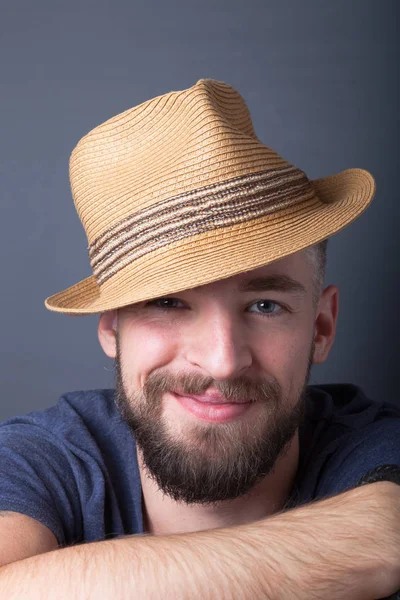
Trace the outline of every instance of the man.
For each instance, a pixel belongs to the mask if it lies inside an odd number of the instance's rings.
[[[377,467],[400,465],[400,410],[388,403],[369,400],[358,386],[347,384],[308,386],[311,365],[326,361],[334,341],[338,311],[338,287],[323,288],[327,239],[359,216],[371,203],[375,189],[373,176],[358,168],[313,181],[257,139],[243,98],[227,84],[202,79],[188,91],[168,93],[114,117],[85,136],[73,151],[70,164],[72,194],[88,238],[93,276],[46,300],[47,308],[67,314],[101,314],[98,330],[102,350],[116,361],[116,389],[64,394],[55,407],[5,421],[0,428],[0,509],[5,512],[0,522],[0,597],[43,598],[47,597],[139,598],[351,598],[382,597],[400,587],[398,572],[400,541],[393,535],[400,496],[396,484],[388,482],[357,488],[362,477]],[[391,520],[382,527],[380,553],[371,541],[388,513]],[[343,527],[349,537],[337,542]],[[362,513],[370,525],[359,522]]]

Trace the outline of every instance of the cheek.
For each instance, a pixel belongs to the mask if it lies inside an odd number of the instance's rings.
[[[308,357],[311,347],[311,342],[309,332],[291,330],[293,331],[283,334],[281,330],[275,335],[269,335],[267,339],[258,344],[258,354],[259,360],[266,370],[270,370],[279,381],[283,382],[296,380],[302,376],[307,367],[308,361]]]
[[[121,354],[123,358],[123,367],[124,377],[135,387],[142,387],[147,376],[155,369],[165,366],[174,359],[176,343],[173,335],[162,328],[147,326],[143,328],[136,326],[129,332],[126,333],[121,344]]]

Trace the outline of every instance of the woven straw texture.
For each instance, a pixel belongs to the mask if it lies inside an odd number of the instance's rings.
[[[317,180],[309,180],[305,174],[257,139],[245,101],[235,89],[225,83],[205,79],[185,91],[165,94],[126,111],[98,126],[81,139],[73,151],[70,160],[70,177],[73,200],[87,236],[90,263],[94,275],[45,300],[48,309],[69,314],[90,314],[104,311],[191,288],[262,266],[314,244],[338,232],[361,215],[373,199],[375,188],[374,178],[364,169],[351,169]]]

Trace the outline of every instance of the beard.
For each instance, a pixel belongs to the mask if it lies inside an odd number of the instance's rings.
[[[222,381],[197,374],[174,373],[159,370],[148,375],[142,390],[128,392],[123,372],[119,338],[117,332],[117,353],[115,361],[116,382],[115,403],[122,418],[129,426],[135,439],[137,450],[141,455],[145,472],[157,485],[162,492],[177,502],[212,506],[244,496],[250,492],[255,485],[272,472],[278,459],[287,453],[291,442],[305,415],[307,387],[311,370],[315,344],[313,343],[309,354],[307,368],[303,384],[297,391],[295,398],[287,398],[276,380],[256,380],[245,377]],[[193,418],[193,422],[177,420],[174,430],[170,428],[163,412],[163,397],[165,393],[179,389],[181,394],[200,395],[212,386],[226,399],[239,401],[247,398],[258,406],[250,406],[244,417],[223,423],[213,423]]]

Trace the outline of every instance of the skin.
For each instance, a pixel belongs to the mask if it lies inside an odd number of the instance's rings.
[[[335,337],[338,308],[338,287],[331,285],[322,291],[317,305],[313,303],[312,266],[302,251],[260,268],[208,284],[101,314],[98,327],[99,340],[105,353],[116,361],[116,404],[135,436],[142,489],[142,504],[145,532],[154,535],[165,535],[238,525],[261,519],[283,509],[289,499],[299,460],[298,428],[302,419],[311,366],[325,362]],[[177,391],[184,395],[214,391],[235,400],[252,400],[243,414],[225,422],[207,422],[188,413],[170,392]],[[305,292],[275,290],[239,291],[239,286],[252,279],[271,275],[286,275],[303,285]]]

